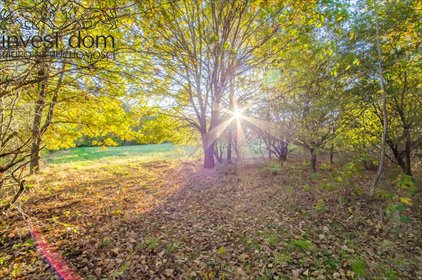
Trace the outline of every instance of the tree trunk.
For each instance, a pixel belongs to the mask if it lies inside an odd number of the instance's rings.
[[[30,170],[30,174],[33,174],[39,171],[40,167],[40,148],[41,142],[40,137],[37,137],[33,142],[32,144],[31,151]]]
[[[38,78],[40,78],[39,90],[36,102],[35,109],[34,121],[33,122],[31,139],[32,141],[30,159],[30,174],[33,174],[39,171],[40,163],[40,153],[41,145],[42,129],[41,124],[43,112],[45,104],[46,92],[46,83],[45,79],[47,74],[46,70],[46,66],[45,62],[41,61],[35,61],[39,66],[38,74]],[[43,26],[41,31],[39,35],[44,35],[45,31],[45,26]],[[45,22],[46,17],[42,14],[42,22]],[[45,3],[43,6],[44,10],[46,8]],[[48,49],[44,48],[41,50],[45,51]]]
[[[228,140],[227,149],[227,163],[232,163],[232,135],[233,131],[232,130],[231,125],[230,123],[228,130],[228,137],[227,142]]]
[[[36,103],[35,110],[35,114],[33,123],[32,134],[31,158],[30,161],[30,173],[33,174],[39,171],[40,161],[41,134],[41,124],[43,111],[45,103],[45,97],[46,93],[45,86],[45,81],[41,82],[39,94]],[[44,75],[44,70],[40,70],[40,76]]]
[[[404,141],[406,141],[404,150],[399,150],[399,148],[391,139],[387,139],[387,143],[390,148],[397,163],[405,174],[411,176],[412,176],[411,165],[411,149],[410,144],[407,139]],[[405,137],[406,138],[406,134]]]
[[[216,141],[214,148],[214,156],[218,163],[221,164],[223,161],[223,148],[222,141]]]
[[[376,37],[376,45],[378,57],[378,61],[379,67],[378,69],[379,73],[380,85],[382,93],[381,99],[382,105],[383,124],[383,128],[381,144],[381,150],[380,157],[377,174],[371,187],[369,191],[369,196],[373,196],[376,187],[382,175],[385,158],[385,151],[387,131],[387,115],[386,98],[386,94],[385,90],[383,72],[382,63],[382,59],[380,41],[378,22],[378,16],[377,11],[376,0],[374,2],[375,17]]]
[[[215,164],[214,157],[214,142],[213,142],[209,145],[206,143],[209,141],[203,141],[204,155],[204,168],[209,169],[210,169],[214,168]]]
[[[208,132],[203,131],[202,137],[204,153],[204,168],[209,169],[215,168],[214,153],[215,142],[216,140],[216,135],[217,131],[214,131],[215,129],[218,125],[220,115],[219,112],[220,104],[214,101],[213,105],[213,109],[211,113],[211,118],[209,127]]]
[[[232,147],[233,135],[232,137],[233,131],[233,127],[231,122],[228,127],[227,150],[227,163],[231,163],[232,161]],[[234,77],[232,77],[230,81],[230,86],[229,105],[229,110],[232,111],[233,111],[234,103]],[[228,117],[231,118],[231,116]]]
[[[330,151],[330,164],[332,164],[335,162],[333,161],[334,155],[334,144],[331,144]]]
[[[286,141],[282,140],[281,143],[281,148],[280,146],[281,150],[280,159],[282,161],[286,161],[287,159],[288,147],[288,143]]]
[[[408,127],[404,127],[405,144],[404,157],[405,169],[404,171],[406,175],[411,176],[412,176],[411,163],[411,147],[410,132]]]
[[[312,148],[310,149],[311,159],[311,169],[314,174],[316,171],[317,156],[316,152],[314,148]]]

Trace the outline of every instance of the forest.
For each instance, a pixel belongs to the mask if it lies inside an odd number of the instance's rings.
[[[422,2],[414,0],[0,0],[0,279],[395,279],[422,279]]]

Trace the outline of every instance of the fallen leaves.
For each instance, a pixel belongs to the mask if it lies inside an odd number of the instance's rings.
[[[422,251],[415,241],[421,232],[420,224],[417,220],[395,235],[390,232],[390,224],[378,218],[383,205],[369,204],[358,205],[352,201],[347,205],[339,205],[338,193],[327,191],[316,191],[313,182],[305,182],[313,188],[303,189],[303,178],[294,177],[295,165],[288,170],[282,181],[269,175],[261,165],[253,165],[229,172],[208,172],[201,174],[193,163],[169,162],[121,166],[116,171],[112,168],[70,172],[62,178],[57,197],[51,197],[47,191],[41,191],[28,200],[28,212],[42,222],[45,234],[64,256],[85,278],[148,279],[350,279],[363,275],[369,278],[384,277],[385,268],[400,272],[401,279],[414,279],[422,273],[416,265]],[[24,223],[15,215],[1,233],[6,255],[0,255],[0,275],[14,275],[36,279],[50,278],[52,273],[40,257],[30,253],[31,244],[27,243],[28,238]],[[45,185],[54,180],[54,174],[48,174],[40,184]],[[397,257],[402,261],[398,265],[393,262]]]

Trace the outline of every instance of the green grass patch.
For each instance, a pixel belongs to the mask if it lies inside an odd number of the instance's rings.
[[[311,241],[303,239],[299,239],[297,240],[290,240],[288,244],[288,246],[292,249],[297,250],[306,251],[310,250],[311,251],[315,249],[315,246]]]
[[[352,271],[354,272],[357,277],[365,277],[366,275],[367,266],[366,262],[362,259],[359,258],[354,260],[353,261],[351,264]]]
[[[274,233],[267,233],[269,232],[265,233],[265,238],[268,243],[273,247],[276,247],[279,243],[280,242],[278,236]]]
[[[277,265],[279,265],[283,263],[288,263],[286,264],[292,263],[292,257],[288,254],[284,254],[276,252],[275,254],[274,252],[274,263]]]
[[[162,242],[158,239],[154,238],[151,238],[146,241],[147,248],[150,250],[153,250],[157,248],[161,243]]]
[[[161,157],[167,159],[178,158],[184,155],[192,149],[192,148],[176,146],[170,143],[166,143],[162,144],[136,145],[133,146],[105,147],[82,147],[56,151],[47,153],[44,158],[48,164],[54,164],[77,163],[104,160],[115,160],[133,157],[140,158],[157,158]]]

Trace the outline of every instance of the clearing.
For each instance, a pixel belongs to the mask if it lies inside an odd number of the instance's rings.
[[[370,279],[417,279],[422,277],[421,226],[421,200],[387,211],[392,203],[387,196],[371,202],[361,199],[361,193],[374,174],[362,171],[359,181],[344,182],[340,168],[322,164],[320,172],[310,176],[307,165],[296,159],[290,159],[283,167],[276,163],[251,162],[237,168],[229,166],[210,172],[204,172],[199,162],[176,156],[166,160],[153,158],[141,162],[127,155],[114,160],[96,155],[89,155],[89,149],[82,148],[63,154],[49,162],[68,162],[63,164],[50,164],[30,183],[30,188],[25,194],[22,209],[40,229],[45,239],[86,279],[355,279],[359,277]],[[31,279],[58,279],[36,250],[27,225],[18,211],[13,211],[1,224],[0,278]],[[156,146],[163,149],[163,158],[174,152],[174,148]],[[74,154],[87,159],[90,164],[82,164],[74,159]],[[387,180],[384,184],[388,193],[394,186]],[[129,147],[120,151],[134,155]]]

